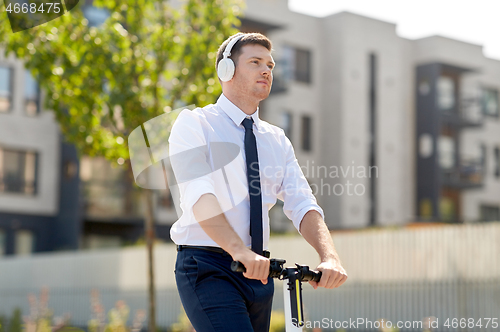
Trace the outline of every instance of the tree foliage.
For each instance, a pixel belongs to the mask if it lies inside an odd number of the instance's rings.
[[[11,33],[4,5],[0,7],[0,47],[24,61],[25,65],[38,80],[45,94],[45,108],[54,111],[66,140],[76,145],[80,155],[103,156],[112,161],[129,158],[126,138],[131,131],[146,121],[180,106],[191,104],[202,106],[213,102],[221,91],[216,76],[214,64],[218,46],[230,35],[236,33],[243,4],[242,0],[186,0],[181,3],[165,1],[141,0],[95,0],[93,6],[107,9],[109,16],[101,26],[91,26],[82,11],[83,1],[74,9],[57,19],[24,31]]]

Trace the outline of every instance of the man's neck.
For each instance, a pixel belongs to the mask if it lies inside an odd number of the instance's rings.
[[[228,93],[224,93],[224,94],[228,100],[229,100],[236,106],[246,114],[251,115],[256,112],[258,105],[259,107],[259,102],[253,101],[248,98],[246,98],[232,94]]]

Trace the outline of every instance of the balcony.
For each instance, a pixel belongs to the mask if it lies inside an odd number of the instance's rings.
[[[144,216],[140,189],[133,186],[126,182],[106,181],[102,180],[98,181],[85,181],[81,183],[81,196],[83,199],[83,213],[86,220],[108,222],[110,221],[141,222]]]
[[[463,98],[458,107],[453,108],[445,110],[441,110],[441,114],[443,123],[452,125],[458,127],[480,127],[483,125],[484,119],[481,106],[481,100],[476,98]]]
[[[482,158],[472,158],[468,159],[464,159],[459,162],[457,166],[450,168],[442,168],[442,173],[443,185],[451,188],[464,189],[473,188],[477,188],[483,186],[484,182],[484,162]]]

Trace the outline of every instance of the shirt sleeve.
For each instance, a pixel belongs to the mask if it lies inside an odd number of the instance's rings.
[[[179,114],[174,123],[168,140],[169,144],[169,153],[170,161],[175,178],[175,183],[178,187],[180,196],[180,204],[183,214],[183,220],[188,223],[196,223],[192,209],[194,205],[203,194],[212,193],[215,197],[214,183],[212,176],[212,169],[208,161],[208,148],[203,128],[201,116],[194,111],[186,109]]]
[[[296,229],[300,232],[300,224],[305,214],[310,210],[314,210],[320,213],[324,220],[324,213],[322,209],[317,203],[317,201],[312,192],[311,188],[304,175],[299,165],[295,155],[293,147],[289,139],[283,134],[283,142],[286,153],[286,166],[282,183],[276,197],[284,202],[283,210],[285,214],[293,223]]]

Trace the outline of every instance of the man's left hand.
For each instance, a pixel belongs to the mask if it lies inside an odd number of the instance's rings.
[[[336,288],[343,284],[347,279],[347,273],[338,261],[324,261],[315,269],[322,272],[321,278],[319,282],[309,281],[315,290],[319,287],[324,287],[328,289]]]

